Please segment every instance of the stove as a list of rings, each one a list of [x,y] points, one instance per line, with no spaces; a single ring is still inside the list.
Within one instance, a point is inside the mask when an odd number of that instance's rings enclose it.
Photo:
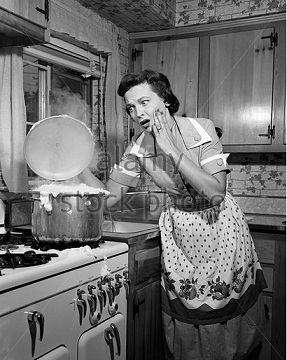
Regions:
[[[0,239],[0,360],[47,359],[91,360],[95,358],[95,353],[102,360],[112,359],[119,360],[125,359],[127,298],[129,293],[128,262],[128,246],[124,243],[107,241],[99,243],[97,247],[92,248],[88,245],[65,249],[42,249],[29,234],[17,233],[10,233]]]

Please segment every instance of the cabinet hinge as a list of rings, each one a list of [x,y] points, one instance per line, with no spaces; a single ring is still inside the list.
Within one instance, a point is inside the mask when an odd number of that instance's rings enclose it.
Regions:
[[[49,19],[49,0],[45,0],[45,2],[44,9],[42,9],[38,7],[35,8],[37,11],[45,15],[45,19],[48,23]]]
[[[275,125],[273,125],[272,129],[270,124],[269,126],[268,124],[268,128],[267,133],[263,134],[258,134],[258,136],[264,137],[262,136],[269,138],[267,139],[273,138],[271,139],[275,139]]]
[[[131,60],[134,61],[137,59],[137,56],[142,54],[143,52],[143,50],[139,50],[135,48],[132,50],[132,55]]]
[[[273,48],[278,46],[278,34],[276,31],[275,33],[271,32],[272,33],[268,36],[264,36],[260,38],[263,39],[270,39],[270,45],[269,49],[273,49]]]

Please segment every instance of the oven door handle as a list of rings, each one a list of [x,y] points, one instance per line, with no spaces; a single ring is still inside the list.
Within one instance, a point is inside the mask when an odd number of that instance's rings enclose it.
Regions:
[[[113,331],[116,341],[117,346],[117,350],[116,355],[120,356],[121,352],[121,344],[119,332],[117,326],[115,324],[111,323],[110,326]]]
[[[109,347],[110,351],[110,354],[111,360],[114,360],[114,351],[113,340],[114,336],[113,331],[111,327],[109,327],[104,330],[104,337],[106,342]]]

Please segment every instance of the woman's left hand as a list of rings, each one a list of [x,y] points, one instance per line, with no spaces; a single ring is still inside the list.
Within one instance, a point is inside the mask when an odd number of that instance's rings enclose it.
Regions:
[[[157,108],[154,114],[154,119],[153,130],[157,143],[162,150],[163,151],[168,155],[170,155],[175,152],[174,151],[178,150],[174,143],[174,141],[171,132],[171,126],[168,122],[167,119],[166,114],[158,109]]]

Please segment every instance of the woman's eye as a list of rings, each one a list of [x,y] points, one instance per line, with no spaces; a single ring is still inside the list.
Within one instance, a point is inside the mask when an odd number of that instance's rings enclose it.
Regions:
[[[142,105],[146,105],[148,102],[148,100],[143,100],[142,103]]]

